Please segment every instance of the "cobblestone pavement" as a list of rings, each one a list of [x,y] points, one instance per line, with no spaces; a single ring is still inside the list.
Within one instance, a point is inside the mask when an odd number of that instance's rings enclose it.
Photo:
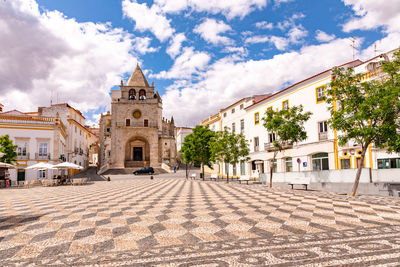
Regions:
[[[128,179],[114,180],[110,182],[98,182],[83,186],[38,187],[26,189],[0,190],[0,266],[28,265],[53,266],[71,265],[78,266],[104,265],[155,266],[194,266],[202,264],[212,266],[260,266],[264,265],[283,266],[321,265],[330,266],[398,265],[400,261],[400,201],[395,198],[365,196],[352,198],[338,194],[276,188],[270,189],[260,185],[227,184],[223,182],[192,181],[181,178],[158,178],[151,180],[146,177],[133,177]]]

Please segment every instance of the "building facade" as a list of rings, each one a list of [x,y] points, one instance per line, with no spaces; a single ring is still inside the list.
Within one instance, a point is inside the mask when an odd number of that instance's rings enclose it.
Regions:
[[[396,153],[390,154],[371,145],[368,149],[364,162],[360,163],[361,153],[361,147],[352,141],[343,146],[339,146],[337,136],[342,134],[328,127],[327,122],[330,118],[330,113],[328,109],[328,104],[324,101],[327,85],[332,81],[332,68],[306,79],[276,93],[254,102],[250,105],[245,105],[242,112],[237,112],[238,104],[240,111],[241,100],[202,121],[202,125],[209,125],[211,129],[218,131],[228,127],[231,131],[244,134],[250,145],[250,161],[236,166],[229,166],[230,174],[245,175],[256,177],[264,173],[269,173],[270,166],[278,173],[301,171],[315,171],[349,169],[355,169],[362,163],[364,167],[373,169],[392,168],[400,168],[400,154]],[[278,110],[288,108],[295,105],[303,105],[305,111],[312,112],[311,118],[304,124],[307,135],[307,140],[287,147],[283,151],[278,153],[276,160],[272,162],[274,151],[273,142],[276,138],[274,133],[267,132],[262,119],[268,109]],[[383,60],[389,60],[393,53],[393,50],[385,55],[376,57],[364,62],[357,60],[345,64],[340,67],[353,67],[356,73],[362,73],[365,80],[378,78],[382,74],[379,62]],[[221,166],[209,172],[224,174],[228,166]]]
[[[60,117],[32,116],[15,110],[7,112],[0,113],[0,136],[9,135],[14,144],[17,145],[17,169],[9,169],[10,177],[12,181],[16,181],[33,180],[39,178],[45,178],[53,175],[53,171],[45,171],[27,170],[24,168],[40,162],[47,162],[53,164],[57,164],[62,162],[62,157],[65,153],[66,149],[67,135],[67,130]],[[58,172],[54,170],[54,175]]]
[[[121,80],[120,90],[116,90],[112,91],[111,112],[101,116],[100,125],[100,168],[102,172],[109,169],[133,168],[148,165],[153,167],[160,168],[163,163],[173,167],[176,163],[175,127],[173,118],[170,120],[164,119],[162,115],[162,100],[158,93],[154,91],[154,84],[149,85],[142,71],[138,65],[125,85]]]
[[[91,132],[85,127],[85,118],[80,111],[75,109],[65,102],[61,104],[54,104],[48,107],[38,107],[38,116],[59,117],[66,128],[67,135],[66,148],[65,154],[63,155],[63,159],[67,161],[81,166],[85,168],[88,167],[89,161],[89,144]]]

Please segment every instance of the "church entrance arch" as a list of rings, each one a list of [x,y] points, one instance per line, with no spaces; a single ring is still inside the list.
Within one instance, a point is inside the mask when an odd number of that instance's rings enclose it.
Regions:
[[[125,167],[130,168],[143,166],[144,164],[149,165],[150,165],[150,147],[149,143],[145,137],[139,136],[134,136],[127,141],[125,148]]]

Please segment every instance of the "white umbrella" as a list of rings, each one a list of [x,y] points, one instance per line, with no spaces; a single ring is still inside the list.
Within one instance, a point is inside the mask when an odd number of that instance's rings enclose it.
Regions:
[[[62,162],[64,163],[60,163],[56,165],[54,165],[54,168],[63,169],[76,169],[80,170],[84,169],[84,168],[76,164],[68,162]]]
[[[10,168],[16,168],[16,166],[14,165],[2,162],[0,162],[0,168],[5,168],[9,169]]]
[[[53,169],[54,169],[54,165],[48,163],[42,162],[35,164],[30,166],[24,169],[42,170]]]

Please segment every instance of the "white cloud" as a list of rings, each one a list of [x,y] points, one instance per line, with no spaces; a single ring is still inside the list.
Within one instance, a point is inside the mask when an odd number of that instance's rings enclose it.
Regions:
[[[297,44],[301,43],[303,38],[307,36],[308,34],[307,30],[305,30],[303,26],[299,25],[292,27],[287,34],[290,42],[296,44]]]
[[[274,28],[273,23],[265,21],[263,21],[255,23],[255,26],[260,29],[266,29],[270,30]]]
[[[211,58],[207,53],[203,52],[194,51],[194,47],[184,47],[181,55],[176,58],[173,65],[169,71],[163,71],[158,74],[153,74],[149,76],[159,79],[190,79],[193,75],[197,75],[200,71],[204,70]]]
[[[170,44],[166,51],[172,58],[174,58],[180,53],[182,45],[183,42],[186,41],[186,38],[184,33],[178,33],[180,34],[176,34],[170,41]]]
[[[232,30],[230,26],[226,24],[222,21],[217,21],[214,19],[207,18],[204,22],[199,25],[197,25],[193,31],[196,33],[200,34],[203,39],[210,43],[215,45],[222,44],[226,45],[234,43],[233,42],[233,40],[225,36],[221,36],[220,34]]]
[[[319,30],[316,31],[316,37],[314,38],[320,42],[329,42],[335,39],[337,37],[333,34],[330,35],[323,31]]]
[[[342,0],[346,5],[351,6],[354,11],[356,16],[352,18],[346,23],[344,24],[343,29],[346,32],[350,32],[354,30],[366,30],[375,29],[381,26],[383,26],[387,32],[400,32],[400,5],[398,0],[387,0],[383,1],[369,0]]]
[[[140,53],[140,54],[144,54],[148,53],[157,52],[160,48],[161,47],[154,48],[156,47],[150,47],[150,46],[152,39],[148,37],[136,37],[134,40],[134,50]]]
[[[53,90],[53,99],[68,102],[83,112],[107,106],[110,102],[109,91],[112,86],[118,83],[123,73],[132,71],[137,60],[132,51],[133,36],[121,29],[112,28],[110,24],[94,23],[79,23],[72,19],[66,18],[62,13],[55,11],[46,11],[41,14],[37,4],[34,0],[17,0],[1,2],[0,15],[0,34],[1,38],[0,47],[0,102],[5,104],[6,109],[19,109],[23,111],[29,111],[36,110],[38,106],[49,105],[51,92]]]
[[[255,44],[256,43],[265,43],[270,41],[270,37],[265,35],[256,35],[258,36],[253,36],[246,38],[245,43]]]
[[[290,18],[283,21],[277,23],[276,27],[283,31],[284,31],[288,28],[291,28],[295,26],[295,24],[296,20],[305,18],[305,15],[302,13],[294,13]]]
[[[209,66],[205,72],[200,76],[201,80],[196,83],[177,81],[173,86],[169,87],[163,98],[164,111],[167,116],[173,115],[178,125],[193,125],[198,123],[209,115],[213,114],[220,109],[229,105],[240,98],[256,94],[263,94],[277,91],[287,84],[292,84],[325,70],[352,60],[352,54],[348,47],[349,39],[337,39],[329,43],[303,47],[300,51],[279,54],[270,59],[260,60],[236,61],[229,57],[221,59]],[[315,61],[316,58],[323,59]],[[198,112],[200,108],[202,112]]]
[[[171,27],[170,22],[163,14],[158,6],[153,4],[150,9],[145,3],[141,4],[137,3],[136,0],[123,0],[122,5],[123,14],[131,19],[135,21],[135,29],[143,32],[147,30],[151,31],[159,40],[163,42],[173,35],[175,30]]]
[[[236,0],[232,1],[226,0],[155,0],[155,4],[165,13],[176,13],[180,12],[184,10],[190,9],[197,12],[206,12],[212,14],[216,14],[220,13],[224,15],[227,19],[231,19],[236,17],[243,18],[258,8],[260,10],[266,6],[268,1],[266,0]]]
[[[289,39],[281,37],[275,36],[271,36],[270,40],[268,41],[273,44],[277,49],[282,51],[287,49],[289,45],[290,42]]]

